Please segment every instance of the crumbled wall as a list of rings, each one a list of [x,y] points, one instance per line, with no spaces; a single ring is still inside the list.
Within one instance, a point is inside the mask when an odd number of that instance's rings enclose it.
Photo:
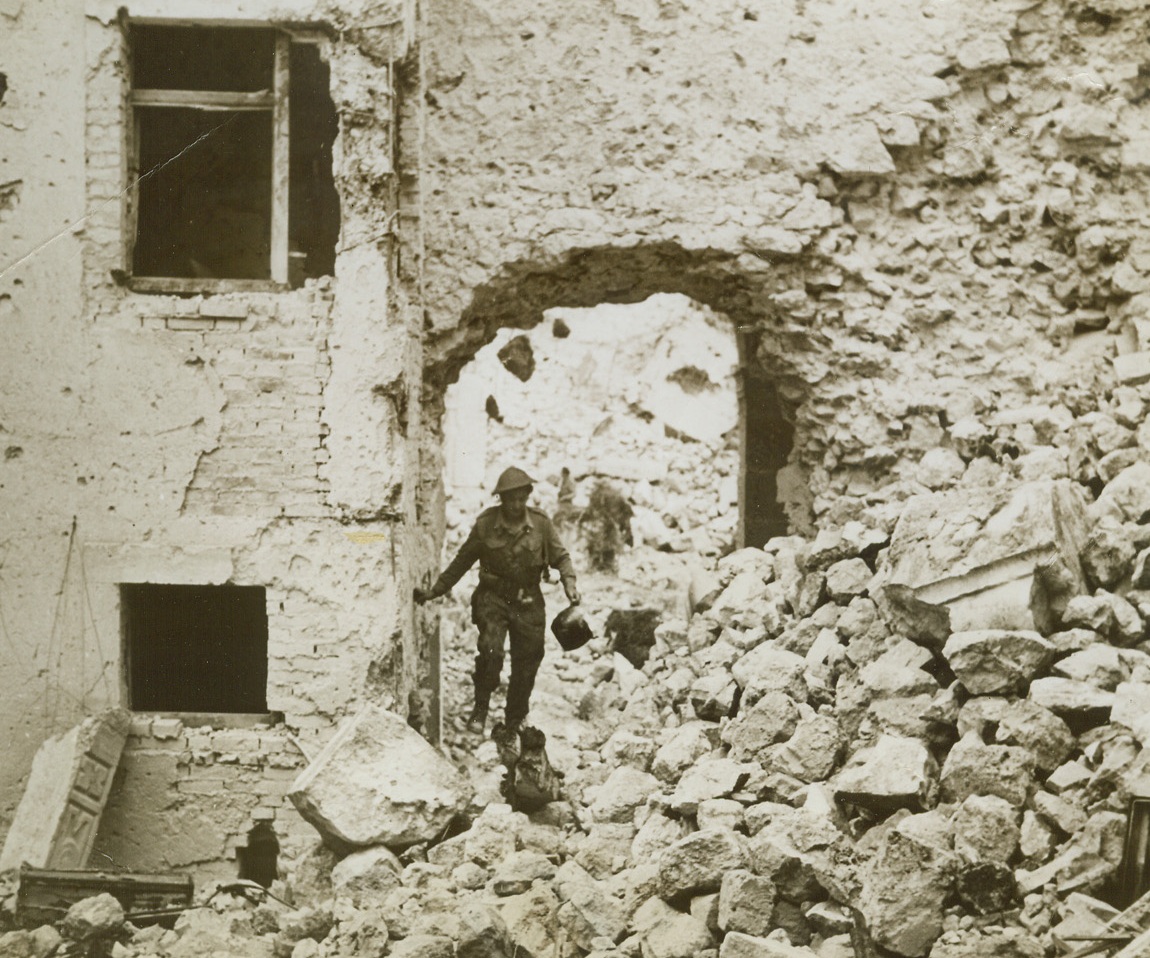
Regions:
[[[0,595],[5,632],[0,679],[15,692],[0,704],[0,733],[13,744],[0,768],[0,835],[10,820],[36,748],[44,737],[124,695],[119,583],[260,585],[266,588],[269,635],[267,705],[283,722],[257,733],[247,729],[155,731],[147,716],[138,716],[98,842],[101,851],[129,868],[188,867],[234,873],[234,847],[255,819],[287,822],[279,838],[291,855],[315,833],[297,826],[283,797],[302,760],[287,736],[316,751],[347,712],[367,699],[407,713],[410,694],[426,680],[426,653],[404,607],[412,550],[425,549],[411,532],[418,459],[407,429],[411,391],[419,383],[418,289],[398,278],[397,67],[410,54],[410,14],[402,2],[335,5],[242,0],[227,15],[311,29],[332,69],[331,94],[340,122],[333,164],[342,217],[335,276],[289,291],[174,295],[133,293],[125,283],[126,59],[117,5],[93,0],[0,7],[12,45],[2,68],[8,83],[0,114],[11,135],[0,182],[22,181],[0,224],[0,248],[30,255],[1,265],[0,300],[7,345],[0,362],[0,428],[8,453],[0,462],[0,493],[5,520]],[[220,17],[219,6],[194,0],[143,0],[127,5],[128,16]],[[170,849],[167,808],[208,841],[197,851]]]
[[[910,469],[928,448],[954,443],[950,428],[968,415],[1025,405],[1036,394],[1078,405],[1115,383],[1107,361],[1116,349],[1144,349],[1131,325],[1150,264],[1143,248],[1146,109],[1138,51],[1148,15],[1118,3],[960,4],[925,2],[874,5],[644,2],[585,5],[437,1],[427,9],[427,188],[441,201],[427,209],[427,306],[432,329],[429,382],[447,382],[499,325],[532,326],[548,307],[636,301],[659,291],[682,292],[726,314],[757,343],[752,360],[777,382],[796,419],[795,461],[808,477],[817,519],[843,521],[869,510],[891,518],[887,504],[911,492]],[[1136,378],[1146,369],[1143,357],[1122,374]]]
[[[446,441],[449,539],[458,546],[478,511],[493,502],[491,491],[503,467],[523,463],[538,480],[532,503],[555,515],[561,468],[568,467],[577,484],[575,506],[585,508],[594,485],[604,481],[630,501],[634,511],[631,526],[635,543],[666,550],[720,554],[734,548],[738,521],[738,469],[735,335],[728,322],[679,297],[659,296],[639,305],[551,313],[548,322],[525,333],[505,329],[476,356],[449,390],[444,428]],[[525,382],[503,367],[498,351],[503,342],[527,342],[536,368]]]

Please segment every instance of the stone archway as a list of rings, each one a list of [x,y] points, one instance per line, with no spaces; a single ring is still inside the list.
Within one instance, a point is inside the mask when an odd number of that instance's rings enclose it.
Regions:
[[[610,246],[570,249],[557,254],[505,264],[491,280],[475,289],[456,326],[428,340],[424,376],[424,419],[441,427],[445,389],[458,378],[461,368],[504,327],[528,329],[543,321],[544,312],[555,307],[592,307],[606,303],[639,303],[658,293],[679,293],[729,318],[740,346],[741,420],[740,543],[761,545],[767,535],[786,533],[787,511],[777,501],[777,472],[799,456],[792,423],[810,385],[804,376],[810,358],[821,350],[820,337],[789,314],[795,297],[805,294],[808,263],[797,257],[768,258],[713,248],[690,250],[672,241],[624,247]],[[427,462],[424,468],[433,467],[437,474],[442,464]]]

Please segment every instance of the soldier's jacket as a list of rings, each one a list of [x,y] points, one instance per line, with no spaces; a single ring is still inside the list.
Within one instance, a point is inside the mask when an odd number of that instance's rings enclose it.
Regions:
[[[496,506],[488,509],[479,515],[468,537],[455,557],[436,581],[432,591],[438,594],[448,592],[478,560],[480,567],[480,583],[498,589],[514,589],[533,588],[537,586],[545,568],[555,568],[564,582],[575,577],[574,568],[568,552],[559,539],[550,519],[543,511],[527,506],[526,521],[516,528],[509,527],[504,521],[500,508]]]

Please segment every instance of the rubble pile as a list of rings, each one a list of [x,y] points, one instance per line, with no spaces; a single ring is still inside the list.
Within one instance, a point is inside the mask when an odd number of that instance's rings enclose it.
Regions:
[[[552,656],[532,715],[563,778],[563,798],[529,814],[512,810],[498,795],[495,743],[453,738],[447,753],[472,757],[474,798],[451,786],[418,830],[379,840],[374,797],[336,805],[346,820],[337,837],[321,809],[309,819],[329,840],[293,863],[277,894],[256,907],[225,896],[183,914],[172,929],[121,927],[112,953],[122,958],[172,958],[223,953],[289,958],[365,955],[572,958],[783,958],[894,955],[906,958],[1038,958],[1070,950],[1066,943],[1103,925],[1106,905],[1129,903],[1120,878],[1130,799],[1150,786],[1150,644],[1150,473],[1142,397],[1131,389],[1083,415],[1039,406],[998,425],[973,421],[951,433],[970,438],[923,460],[920,487],[889,521],[852,521],[807,539],[794,535],[728,554],[693,589],[692,615],[663,621],[641,669],[601,639],[566,656]],[[400,728],[380,710],[354,739],[356,756],[387,749]],[[6,942],[43,956],[47,933],[10,932]],[[332,769],[369,789],[370,766]]]

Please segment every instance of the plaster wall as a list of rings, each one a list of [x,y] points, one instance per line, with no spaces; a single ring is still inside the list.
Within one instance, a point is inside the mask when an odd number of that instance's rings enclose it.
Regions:
[[[1148,27],[1146,11],[1108,0],[1077,4],[902,2],[891,3],[634,0],[589,4],[432,0],[426,6],[426,212],[429,420],[434,422],[437,392],[500,326],[533,327],[547,308],[639,301],[656,292],[681,292],[729,316],[747,338],[748,358],[776,382],[796,421],[795,467],[812,490],[814,518],[842,522],[863,513],[891,522],[898,502],[914,489],[916,463],[928,449],[953,444],[952,427],[972,415],[1025,406],[1035,396],[1085,409],[1116,382],[1109,362],[1145,309],[1147,116],[1139,54]]]
[[[315,837],[282,798],[303,760],[291,740],[315,752],[355,705],[368,699],[407,714],[409,697],[425,678],[426,658],[403,604],[411,589],[403,570],[420,547],[410,529],[418,463],[406,433],[410,383],[418,383],[420,345],[411,287],[397,278],[397,63],[410,55],[410,16],[403,4],[350,4],[343,8],[294,3],[145,2],[127,5],[128,16],[287,24],[317,37],[332,71],[331,94],[340,121],[333,170],[340,197],[341,230],[334,275],[285,291],[169,295],[132,292],[123,281],[128,126],[126,52],[117,4],[69,2],[0,5],[0,65],[9,86],[0,107],[2,183],[14,182],[0,213],[0,308],[6,345],[0,356],[0,429],[6,453],[0,464],[2,650],[0,732],[10,744],[0,765],[0,837],[9,823],[36,748],[46,736],[125,696],[119,584],[133,582],[260,585],[266,588],[269,635],[267,702],[271,715],[255,728],[183,727],[178,717],[136,718],[97,848],[126,868],[211,867],[230,860],[254,820],[272,820],[289,855]],[[202,837],[172,848],[168,810]]]

